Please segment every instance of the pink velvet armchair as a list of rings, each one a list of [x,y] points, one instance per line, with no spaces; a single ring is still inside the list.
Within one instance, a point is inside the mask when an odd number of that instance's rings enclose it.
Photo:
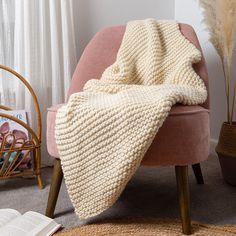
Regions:
[[[142,165],[153,166],[164,166],[168,165],[175,166],[177,185],[179,200],[181,220],[184,234],[191,234],[191,226],[189,200],[188,171],[188,166],[192,165],[196,178],[198,184],[203,184],[203,179],[199,163],[207,159],[209,150],[209,99],[204,104],[196,106],[189,106],[177,105],[173,107],[168,117],[164,123],[142,161]],[[95,35],[86,48],[80,60],[74,73],[68,96],[74,93],[81,91],[86,81],[92,78],[100,78],[104,70],[115,61],[117,52],[121,43],[122,38],[125,31],[125,26],[117,26],[103,29]],[[57,110],[60,105],[48,108],[47,123],[47,145],[49,154],[54,158],[54,169],[46,212],[46,216],[53,217],[57,199],[59,192],[63,175],[58,152],[54,137],[55,119]],[[201,50],[196,34],[191,26],[184,24],[180,24],[180,29],[183,35],[193,43],[197,48]],[[208,78],[204,58],[200,62],[193,67],[205,82],[208,89]]]

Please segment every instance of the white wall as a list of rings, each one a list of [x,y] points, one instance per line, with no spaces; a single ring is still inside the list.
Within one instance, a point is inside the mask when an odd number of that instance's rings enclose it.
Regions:
[[[150,18],[165,19],[174,19],[174,0],[113,0],[78,0],[75,9],[75,16],[78,23],[78,39],[80,43],[78,53],[80,54],[85,46],[94,34],[102,28],[106,26],[117,25],[124,24],[131,20]]]
[[[210,94],[211,116],[211,138],[216,141],[218,138],[220,129],[222,122],[226,120],[226,107],[223,78],[223,74],[222,69],[219,58],[215,50],[211,44],[208,40],[208,34],[205,29],[204,23],[202,23],[202,12],[200,8],[197,0],[175,0],[175,19],[181,22],[187,23],[193,26],[196,31],[202,47],[207,64],[209,76],[210,86]],[[233,75],[236,76],[236,71],[234,68]]]

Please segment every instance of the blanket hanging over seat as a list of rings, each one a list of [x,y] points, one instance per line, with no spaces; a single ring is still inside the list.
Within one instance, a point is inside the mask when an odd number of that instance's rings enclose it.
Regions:
[[[167,116],[172,106],[177,103],[187,105],[203,104],[207,97],[207,91],[203,81],[192,68],[192,64],[201,61],[201,52],[181,34],[178,23],[171,21],[157,21],[153,19],[146,20],[129,22],[117,55],[116,62],[105,70],[100,80],[92,79],[87,82],[82,92],[71,95],[68,104],[59,109],[57,113],[55,135],[68,192],[77,214],[82,220],[99,214],[114,204],[139,166],[141,161]]]

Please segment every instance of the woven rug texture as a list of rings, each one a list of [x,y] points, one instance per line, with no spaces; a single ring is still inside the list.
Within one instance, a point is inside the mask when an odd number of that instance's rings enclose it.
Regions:
[[[132,235],[139,236],[160,236],[158,235],[167,236],[178,236],[183,235],[182,232],[181,222],[178,220],[168,219],[139,218],[141,219],[117,219],[108,221],[104,221],[98,222],[94,224],[86,225],[75,228],[70,229],[57,233],[56,236],[89,236],[87,235],[96,236],[128,236]],[[236,235],[236,226],[230,225],[219,226],[203,224],[196,222],[192,222],[192,235],[197,236],[230,236]]]

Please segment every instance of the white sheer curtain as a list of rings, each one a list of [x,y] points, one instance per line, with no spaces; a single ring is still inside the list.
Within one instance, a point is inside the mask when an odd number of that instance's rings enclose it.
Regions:
[[[73,11],[75,0],[0,0],[2,21],[5,26],[3,29],[4,33],[1,32],[1,47],[9,49],[0,56],[0,63],[10,66],[27,78],[29,82],[34,89],[38,97],[41,108],[43,120],[43,149],[44,157],[46,155],[45,140],[45,132],[46,128],[45,123],[46,113],[46,109],[53,104],[62,103],[65,101],[66,94],[68,90],[73,72],[77,63],[77,49],[76,32]],[[13,98],[17,108],[25,108],[33,112],[32,101],[29,94],[20,83],[14,82],[14,86],[7,80],[2,79],[0,89],[5,91],[7,86],[13,90],[14,94]],[[12,97],[11,100],[6,96],[4,102],[12,103]],[[13,16],[8,15],[15,8]],[[48,163],[45,157],[42,162]],[[13,23],[12,25],[9,21],[9,18]],[[12,27],[14,34],[12,37]]]
[[[14,47],[13,49],[14,41],[14,0],[0,0],[0,63],[6,65],[10,65],[11,67],[14,63]],[[9,78],[9,74],[5,73],[4,71],[0,71],[0,103],[6,103],[14,107],[15,103],[14,82]],[[3,79],[4,77],[6,81],[4,84]]]

